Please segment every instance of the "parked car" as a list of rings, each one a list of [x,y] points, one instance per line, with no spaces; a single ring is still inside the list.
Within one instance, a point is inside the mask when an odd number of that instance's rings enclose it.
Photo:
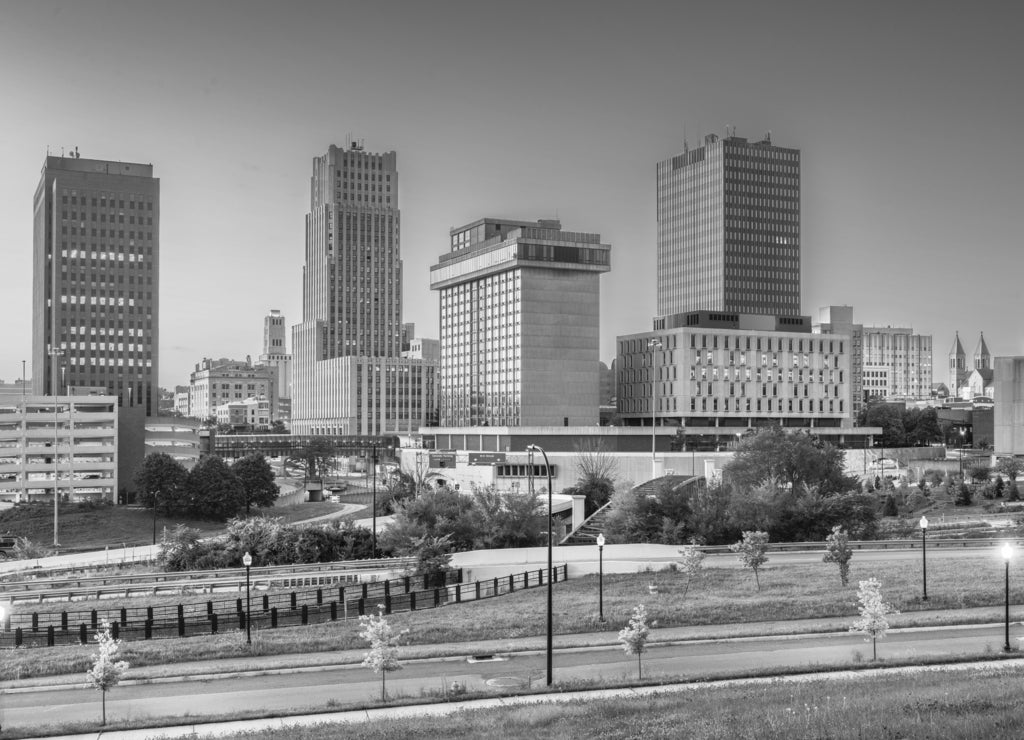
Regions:
[[[0,559],[4,559],[15,556],[15,547],[17,540],[14,536],[6,535],[0,535]]]

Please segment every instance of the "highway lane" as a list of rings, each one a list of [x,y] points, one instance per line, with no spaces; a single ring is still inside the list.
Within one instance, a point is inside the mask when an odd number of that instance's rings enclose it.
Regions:
[[[360,665],[265,675],[237,675],[197,680],[120,686],[108,692],[107,709],[109,718],[177,717],[196,720],[244,710],[289,711],[316,711],[380,697],[380,678]],[[653,645],[643,659],[644,677],[706,678],[761,668],[802,668],[850,661],[857,654],[870,661],[872,646],[859,635],[841,633],[780,638],[770,637]],[[544,654],[515,654],[508,661],[468,663],[465,659],[416,661],[386,678],[389,695],[417,696],[440,692],[456,680],[471,689],[484,691],[499,686],[541,685],[544,681]],[[100,696],[85,684],[80,687],[45,691],[32,689],[0,695],[0,720],[5,728],[34,726],[61,721],[97,719]],[[1003,643],[1003,626],[895,630],[877,644],[880,657],[893,659],[911,656],[946,656],[999,651]],[[635,678],[638,661],[615,646],[603,649],[555,650],[555,681]],[[1021,630],[1015,623],[1012,636]]]

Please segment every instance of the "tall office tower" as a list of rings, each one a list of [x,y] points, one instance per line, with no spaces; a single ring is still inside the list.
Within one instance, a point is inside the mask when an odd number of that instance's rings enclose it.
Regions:
[[[306,258],[303,273],[303,322],[322,321],[326,327],[326,357],[358,356],[400,357],[401,334],[402,266],[399,250],[398,176],[395,153],[371,154],[357,144],[347,150],[331,145],[327,154],[313,160],[310,212],[306,217]]]
[[[259,365],[273,370],[276,380],[275,407],[271,409],[272,420],[288,420],[290,416],[291,380],[291,367],[292,355],[287,352],[285,319],[280,310],[272,309],[264,319],[263,344],[263,351],[259,358]]]
[[[572,426],[597,424],[599,416],[599,276],[610,269],[610,245],[600,243],[600,234],[563,231],[558,220],[530,222],[485,218],[450,231],[450,250],[431,269],[431,287],[440,292],[441,354],[441,426]]]
[[[930,397],[932,381],[932,335],[916,335],[911,328],[877,327],[864,326],[863,331],[863,369],[865,389],[871,389],[871,377],[886,379],[886,383],[877,389],[875,394],[889,399],[921,399]]]
[[[33,291],[33,394],[46,395],[71,387],[103,388],[125,407],[142,407],[146,416],[157,415],[159,284],[159,179],[153,177],[153,165],[79,158],[77,152],[72,156],[46,156],[34,200]]]
[[[800,150],[774,146],[769,137],[753,143],[736,136],[707,135],[702,146],[682,153],[657,164],[657,313],[662,316],[694,311],[716,311],[777,316],[800,315]]]
[[[310,211],[306,218],[306,252],[303,273],[303,318],[292,330],[292,382],[291,431],[296,434],[339,435],[380,435],[414,431],[436,417],[434,392],[436,363],[401,358],[402,265],[399,244],[398,176],[395,153],[367,154],[360,143],[346,149],[331,145],[326,155],[313,159]]]

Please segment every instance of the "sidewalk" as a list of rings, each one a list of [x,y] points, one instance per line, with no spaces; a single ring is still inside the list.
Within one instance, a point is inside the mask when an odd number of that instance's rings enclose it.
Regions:
[[[312,653],[253,655],[199,661],[132,667],[124,684],[155,682],[198,681],[238,674],[264,675],[352,666],[358,668],[366,653],[364,649]],[[750,640],[762,637],[784,637],[847,632],[855,617],[753,622],[719,625],[678,626],[652,629],[649,645],[702,641]],[[444,659],[460,661],[473,656],[537,653],[546,650],[546,635],[530,637],[449,643],[437,645],[409,645],[399,648],[403,662]],[[979,607],[967,609],[922,611],[890,616],[891,632],[904,628],[925,629],[954,625],[976,625],[982,627],[1003,624],[1004,610],[1000,607]],[[559,652],[589,650],[621,649],[616,629],[608,631],[554,635],[554,649]],[[55,690],[84,684],[82,676],[77,673],[0,682],[0,694],[32,689],[51,688]],[[1010,615],[1014,624],[1021,620],[1019,608]]]

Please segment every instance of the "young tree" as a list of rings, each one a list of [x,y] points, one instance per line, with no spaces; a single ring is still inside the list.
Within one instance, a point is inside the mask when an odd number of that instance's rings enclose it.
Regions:
[[[743,566],[752,570],[755,576],[758,591],[760,590],[759,579],[759,569],[768,561],[767,550],[769,535],[762,531],[743,531],[742,540],[729,546],[730,550],[738,555],[739,559]]]
[[[849,564],[853,554],[848,534],[838,525],[833,528],[832,532],[826,539],[826,552],[822,561],[829,563],[834,563],[838,565],[841,582],[842,586],[847,586],[850,566]]]
[[[645,652],[650,630],[656,623],[648,624],[646,608],[643,604],[639,604],[634,609],[628,624],[618,634],[618,641],[622,643],[624,651],[628,654],[636,655],[638,660],[638,678],[642,680],[642,668],[641,655]]]
[[[93,665],[86,673],[89,683],[96,689],[102,692],[102,717],[101,726],[106,724],[105,700],[107,691],[118,684],[129,666],[127,662],[116,660],[120,640],[114,639],[111,634],[110,625],[107,620],[103,619],[95,636],[99,652],[92,655]]]
[[[898,516],[898,507],[894,496],[891,494],[887,494],[883,506],[882,515],[893,517]]]
[[[1003,479],[1001,475],[997,476],[997,477],[993,487],[994,496],[997,498],[1002,498],[1005,488],[1005,484]]]
[[[989,466],[983,463],[978,463],[970,466],[968,474],[972,481],[978,483],[987,481],[992,470]]]
[[[274,481],[274,474],[265,457],[259,453],[254,453],[239,459],[232,464],[231,469],[241,485],[244,496],[246,517],[250,516],[250,505],[261,507],[271,507],[278,498],[280,491],[279,487]]]
[[[679,569],[687,578],[682,597],[684,600],[693,579],[700,577],[705,557],[705,553],[692,543],[678,550],[680,557],[678,564]]]
[[[1020,499],[1019,489],[1016,480],[1011,480],[1008,487],[1007,496],[1007,500],[1013,502],[1019,501]]]
[[[876,640],[884,637],[889,627],[887,616],[899,614],[898,610],[882,600],[880,582],[874,578],[859,582],[858,594],[860,618],[851,626],[850,631],[865,634],[865,640],[871,640],[873,649],[873,660],[877,659]]]
[[[973,499],[973,493],[966,482],[961,481],[958,490],[957,496],[954,503],[957,506],[971,506]]]
[[[1011,456],[1002,458],[998,461],[996,467],[997,471],[1006,476],[1010,481],[1014,481],[1024,470],[1024,458],[1019,458]]]
[[[370,644],[370,648],[365,655],[362,666],[371,668],[381,675],[382,683],[381,701],[386,702],[386,673],[391,671],[400,670],[402,666],[397,656],[400,639],[409,630],[403,630],[396,633],[393,628],[384,617],[384,605],[378,605],[378,613],[359,617],[360,629],[359,636]]]

